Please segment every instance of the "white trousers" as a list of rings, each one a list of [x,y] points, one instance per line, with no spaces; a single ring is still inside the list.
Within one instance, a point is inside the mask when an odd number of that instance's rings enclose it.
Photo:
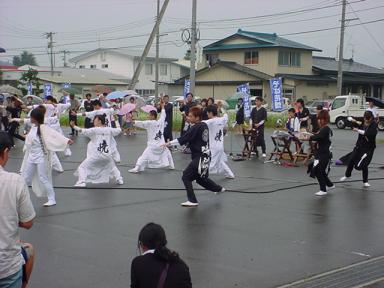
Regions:
[[[44,162],[42,163],[38,163],[38,164],[27,161],[26,166],[24,170],[22,175],[26,182],[28,186],[32,186],[32,180],[34,173],[38,173],[38,176],[41,183],[44,187],[47,193],[48,200],[53,201],[55,201],[55,193],[52,184],[49,180],[49,178],[47,174],[47,170]]]
[[[52,153],[52,169],[56,171],[61,173],[62,172],[64,171],[60,161],[56,153],[54,153],[56,152]]]
[[[78,183],[82,183],[95,182],[90,180],[88,176],[89,172],[88,169],[88,163],[83,163],[88,160],[86,160],[82,163],[81,163],[77,170],[78,176]],[[105,181],[97,181],[97,183],[108,183],[109,178],[111,177],[115,179],[117,181],[121,179],[122,179],[121,173],[120,172],[116,165],[112,165],[115,166],[109,171],[103,171],[103,176],[108,175],[108,178],[103,177]],[[109,166],[108,169],[110,168]]]

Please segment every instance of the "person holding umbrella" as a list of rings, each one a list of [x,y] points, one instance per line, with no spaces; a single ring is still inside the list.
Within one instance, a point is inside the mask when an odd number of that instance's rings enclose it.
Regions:
[[[174,169],[174,164],[171,152],[167,147],[160,147],[165,144],[164,135],[164,129],[165,125],[166,113],[164,107],[165,103],[162,99],[160,103],[161,111],[159,120],[157,120],[157,113],[155,107],[153,107],[153,110],[149,111],[149,120],[143,121],[134,121],[134,125],[140,128],[147,130],[147,146],[142,155],[138,159],[134,168],[129,170],[130,173],[138,173],[143,171],[147,168],[162,168],[169,167],[169,169]]]

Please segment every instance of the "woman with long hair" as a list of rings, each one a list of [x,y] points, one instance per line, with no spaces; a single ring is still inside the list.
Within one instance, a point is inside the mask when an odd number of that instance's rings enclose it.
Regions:
[[[311,174],[312,177],[316,177],[319,183],[320,187],[320,191],[315,194],[317,196],[322,196],[327,195],[327,190],[335,188],[334,184],[332,182],[328,177],[329,168],[330,162],[332,158],[332,154],[330,150],[331,146],[332,131],[328,125],[330,120],[329,111],[323,110],[319,112],[317,119],[319,127],[320,128],[318,133],[313,135],[309,138],[312,141],[316,141],[316,145],[315,158],[312,169]]]
[[[131,268],[131,288],[147,288],[151,287],[166,288],[191,288],[192,286],[191,279],[188,266],[182,261],[177,253],[172,251],[167,248],[167,241],[165,231],[160,225],[153,223],[149,223],[143,227],[139,234],[138,241],[138,247],[141,255],[137,257],[132,261]]]
[[[106,127],[106,117],[103,115],[95,115],[93,119],[93,128],[84,129],[76,126],[74,121],[71,121],[71,127],[76,131],[91,139],[90,140],[87,147],[87,157],[79,166],[74,175],[79,177],[75,187],[86,187],[86,183],[109,183],[110,178],[114,178],[117,184],[122,185],[123,183],[123,179],[117,167],[113,158],[113,145],[114,137],[121,133],[121,129],[118,121],[116,122],[117,128]]]
[[[56,205],[55,194],[52,183],[52,156],[54,152],[65,150],[68,144],[72,144],[73,141],[65,137],[47,125],[44,124],[44,112],[38,108],[33,110],[32,109],[30,116],[32,125],[33,125],[29,133],[27,134],[25,144],[25,154],[22,166],[22,175],[28,185],[32,185],[32,189],[37,196],[48,196],[48,201],[43,205],[47,207]]]
[[[368,167],[372,159],[376,145],[376,137],[378,129],[376,120],[371,110],[364,113],[364,123],[359,122],[352,118],[347,119],[356,125],[356,127],[352,129],[359,134],[355,147],[352,153],[344,176],[339,181],[345,181],[351,177],[352,172],[354,168],[362,171],[363,181],[363,185],[366,189],[371,186],[368,182]]]

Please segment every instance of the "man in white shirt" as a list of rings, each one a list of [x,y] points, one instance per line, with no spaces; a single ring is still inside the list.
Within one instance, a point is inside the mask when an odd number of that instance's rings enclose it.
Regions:
[[[29,244],[21,243],[19,237],[19,227],[27,229],[31,228],[36,215],[30,199],[28,188],[23,178],[19,174],[6,172],[4,168],[8,160],[9,149],[11,148],[11,140],[6,132],[0,132],[0,288],[19,288],[26,285],[32,269],[33,259],[33,247]],[[26,263],[24,270],[22,266]],[[29,257],[25,254],[30,254]]]
[[[379,119],[379,114],[376,107],[375,106],[373,102],[373,101],[368,100],[368,109],[367,107],[366,111],[371,111],[373,115],[375,120],[378,121]]]

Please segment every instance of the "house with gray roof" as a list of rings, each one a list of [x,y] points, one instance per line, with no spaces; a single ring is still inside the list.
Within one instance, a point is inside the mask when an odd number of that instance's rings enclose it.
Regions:
[[[236,33],[203,47],[203,55],[206,60],[196,73],[196,84],[195,93],[202,98],[206,97],[227,98],[234,94],[238,85],[246,83],[250,83],[250,93],[255,96],[262,96],[271,103],[271,96],[269,84],[270,79],[276,77],[282,77],[283,83],[283,95],[292,100],[303,98],[308,101],[315,99],[328,99],[338,95],[336,84],[338,62],[335,58],[313,56],[313,52],[321,52],[321,49],[287,39],[279,36],[275,33],[262,33],[243,30],[239,29]],[[352,60],[343,60],[344,71],[343,94],[354,93],[383,98],[384,70],[356,62]],[[175,81],[175,93],[180,93],[180,89],[188,75]]]

